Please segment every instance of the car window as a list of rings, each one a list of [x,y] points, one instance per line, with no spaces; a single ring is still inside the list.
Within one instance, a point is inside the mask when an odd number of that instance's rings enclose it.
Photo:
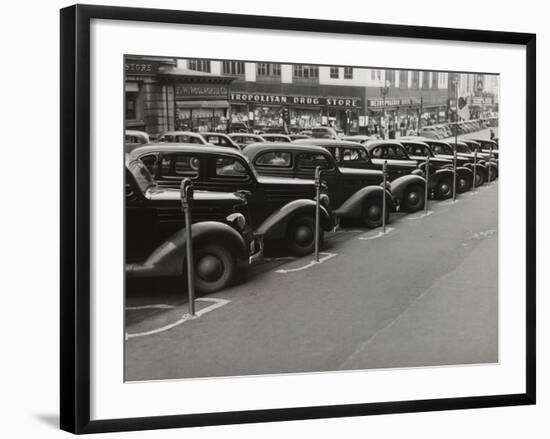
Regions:
[[[247,170],[240,160],[228,157],[212,157],[209,162],[210,175],[213,177],[221,177],[240,180],[247,181],[250,177]]]
[[[422,145],[408,144],[409,145],[405,145],[405,147],[409,155],[416,156],[421,156],[425,157],[430,155],[427,149],[423,146]]]
[[[163,156],[160,164],[162,175],[167,176],[174,176],[194,178],[199,175],[200,161],[198,157],[188,154],[183,154],[171,154]]]
[[[340,156],[340,160],[344,162],[364,162],[368,160],[368,156],[365,150],[361,148],[340,148],[339,154]]]
[[[142,162],[147,168],[152,175],[156,174],[155,173],[155,166],[157,162],[157,158],[158,158],[156,154],[151,154],[140,157],[140,159]]]
[[[320,153],[301,153],[298,155],[297,162],[298,168],[301,170],[314,170],[318,165],[323,169],[330,169],[330,163],[326,156]]]
[[[434,154],[453,155],[452,149],[449,147],[443,144],[433,144],[432,147]]]
[[[456,144],[456,146],[457,152],[462,153],[469,153],[471,152],[467,146],[462,144]]]
[[[255,161],[255,165],[259,166],[270,167],[281,167],[290,168],[292,165],[292,155],[290,152],[274,151],[269,151],[259,155]]]
[[[202,140],[198,137],[184,134],[172,135],[174,134],[167,134],[162,136],[159,142],[163,142],[184,143],[188,143],[203,144]]]

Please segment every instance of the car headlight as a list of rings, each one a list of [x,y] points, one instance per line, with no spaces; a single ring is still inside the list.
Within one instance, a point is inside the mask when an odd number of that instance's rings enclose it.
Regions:
[[[241,231],[244,231],[246,226],[246,220],[243,214],[239,213],[233,213],[226,217],[226,221],[234,227]]]

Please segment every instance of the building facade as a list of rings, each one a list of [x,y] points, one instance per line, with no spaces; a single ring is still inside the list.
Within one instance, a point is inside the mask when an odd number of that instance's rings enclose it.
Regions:
[[[225,60],[128,57],[125,62],[126,76],[126,128],[142,129],[153,135],[171,129],[203,131],[231,131],[233,126],[245,126],[258,131],[281,130],[297,132],[310,129],[316,126],[331,126],[348,134],[378,133],[382,130],[407,132],[428,124],[439,123],[451,120],[455,110],[455,75],[444,72],[327,66],[296,64],[263,63]],[[459,74],[459,88],[467,98],[472,112],[481,114],[490,99],[492,109],[498,101],[498,77],[493,75]]]

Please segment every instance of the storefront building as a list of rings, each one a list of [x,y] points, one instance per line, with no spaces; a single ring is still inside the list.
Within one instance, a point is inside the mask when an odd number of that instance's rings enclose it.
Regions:
[[[230,76],[201,72],[177,67],[176,60],[158,59],[140,57],[125,59],[125,124],[127,129],[135,129],[145,131],[153,136],[169,130],[224,131],[226,127],[229,108],[229,85],[234,78]]]
[[[348,87],[343,91],[342,87],[318,84],[290,84],[235,81],[230,86],[229,101],[231,106],[230,117],[232,122],[246,123],[251,128],[258,131],[263,131],[285,127],[290,132],[298,132],[318,126],[332,126],[344,132],[353,134],[359,132],[359,117],[364,111],[363,87]]]

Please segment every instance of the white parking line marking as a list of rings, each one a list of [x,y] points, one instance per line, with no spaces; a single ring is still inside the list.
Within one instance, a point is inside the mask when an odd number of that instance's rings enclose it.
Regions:
[[[263,258],[263,261],[269,262],[276,261],[293,260],[297,259],[296,257],[292,256],[286,256],[282,257],[266,258]]]
[[[414,220],[426,217],[431,215],[435,212],[428,210],[428,212],[424,212],[419,215],[412,216],[410,215],[406,217],[407,219]]]
[[[362,240],[370,240],[378,238],[386,235],[393,231],[395,229],[391,227],[387,227],[386,230],[386,231],[385,235],[383,231],[380,231],[375,234],[376,235],[371,236],[362,236],[357,239]],[[367,235],[369,233],[371,232],[367,232]]]
[[[317,265],[321,264],[327,260],[332,258],[336,256],[338,254],[325,252],[321,252],[318,254],[323,255],[327,255],[321,258],[320,258],[318,262],[314,260],[310,262],[306,265],[304,266],[291,269],[280,269],[275,271],[275,272],[285,274],[287,273],[301,271],[311,267]]]
[[[125,307],[125,310],[135,310],[154,309],[172,309],[176,307],[172,305],[162,304],[150,304],[152,305],[132,306]]]
[[[182,324],[189,320],[193,320],[198,318],[205,314],[214,310],[230,302],[230,300],[214,298],[199,298],[195,301],[213,302],[213,304],[197,311],[196,310],[195,316],[186,313],[177,321],[173,323],[153,330],[137,333],[126,333],[126,340],[132,338],[139,337],[156,334],[162,332],[166,331]]]
[[[461,200],[456,199],[455,201],[451,200],[439,203],[439,206],[451,206],[459,202]]]

